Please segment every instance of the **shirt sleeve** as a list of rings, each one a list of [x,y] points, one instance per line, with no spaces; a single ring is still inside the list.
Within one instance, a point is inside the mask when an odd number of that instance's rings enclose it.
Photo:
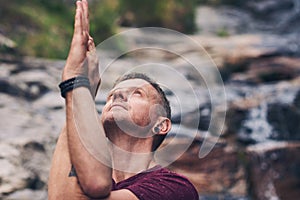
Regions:
[[[166,173],[159,173],[151,176],[145,177],[138,181],[127,187],[127,189],[134,193],[140,200],[195,200],[199,200],[198,194],[193,185],[184,177],[172,172]]]

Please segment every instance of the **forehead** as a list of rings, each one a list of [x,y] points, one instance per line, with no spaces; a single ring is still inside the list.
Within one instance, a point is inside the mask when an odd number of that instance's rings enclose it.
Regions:
[[[142,79],[130,79],[123,81],[117,84],[112,90],[112,91],[114,90],[121,89],[138,88],[143,88],[148,90],[150,89],[155,90],[150,83]]]

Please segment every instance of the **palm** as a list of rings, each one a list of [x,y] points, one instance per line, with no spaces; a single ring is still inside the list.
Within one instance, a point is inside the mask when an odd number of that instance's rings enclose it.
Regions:
[[[69,53],[66,64],[63,74],[63,80],[71,78],[82,75],[84,76],[88,76],[91,83],[92,94],[95,96],[100,80],[99,72],[98,67],[98,58],[97,58],[95,45],[92,38],[89,34],[89,22],[88,9],[88,5],[87,1],[77,1],[76,3],[77,7],[76,11],[74,28],[74,32]]]

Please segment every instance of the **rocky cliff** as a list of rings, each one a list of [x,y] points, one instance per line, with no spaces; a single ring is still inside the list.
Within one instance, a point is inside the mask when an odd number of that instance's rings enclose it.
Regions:
[[[174,126],[180,125],[185,127],[178,132],[172,130],[164,145],[182,146],[191,143],[184,153],[168,167],[187,176],[193,183],[203,199],[297,199],[300,194],[300,161],[299,157],[300,149],[300,71],[297,26],[291,25],[298,16],[298,1],[280,1],[263,0],[261,4],[250,1],[242,7],[221,7],[217,8],[205,7],[199,8],[198,25],[204,32],[190,37],[203,48],[178,41],[171,35],[161,39],[166,40],[164,49],[169,51],[153,50],[141,50],[122,57],[106,71],[103,81],[103,91],[95,100],[100,113],[105,101],[105,94],[111,84],[111,80],[134,66],[155,60],[171,67],[182,75],[184,79],[190,81],[198,103],[192,104],[194,96],[180,83],[166,74],[158,67],[152,69],[156,79],[170,79],[170,83],[187,99],[180,104],[183,108],[176,106],[176,95],[170,90],[166,90],[173,109],[172,119]],[[1,117],[0,148],[0,198],[5,200],[28,199],[47,199],[47,181],[52,155],[59,132],[64,123],[64,102],[59,93],[57,85],[60,81],[64,61],[59,61],[31,58],[17,58],[2,55],[0,59],[0,113]],[[212,105],[207,89],[194,71],[182,58],[203,64],[203,53],[204,49],[214,62],[222,77],[226,96],[226,110],[222,110],[226,115],[224,128],[214,135],[209,123],[214,117]],[[149,45],[154,37],[145,39],[139,34],[131,38],[132,45]],[[207,140],[214,144],[213,149],[204,158],[199,156],[200,149]],[[212,36],[220,29],[225,27],[232,31],[228,37]],[[283,21],[273,24],[273,10],[279,8]],[[215,17],[209,24],[205,23],[203,12]],[[267,20],[263,22],[260,13],[267,10]],[[104,62],[109,58],[110,52],[102,52]],[[181,55],[175,55],[169,50],[179,51]],[[295,13],[289,17],[288,12]],[[181,137],[174,137],[177,133]],[[241,28],[241,24],[247,28]]]

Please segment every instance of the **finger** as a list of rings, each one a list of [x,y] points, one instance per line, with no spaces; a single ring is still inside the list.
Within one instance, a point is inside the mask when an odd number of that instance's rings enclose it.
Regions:
[[[89,18],[88,5],[88,1],[86,0],[82,0],[83,7],[84,21],[85,25],[84,23],[84,28],[86,29],[83,29],[89,33]]]
[[[75,17],[74,30],[74,34],[82,34],[83,30],[82,29],[82,8],[81,3],[82,2],[78,1],[76,3],[76,12]]]
[[[95,44],[93,39],[90,35],[89,37],[88,44],[88,51],[90,52],[94,52],[96,48],[95,49]]]
[[[95,44],[92,37],[90,36],[89,35],[88,48],[87,54],[88,60],[91,63],[88,63],[92,65],[90,66],[95,65],[94,67],[91,68],[94,68],[95,66],[98,66],[99,60],[98,56],[97,56]]]

